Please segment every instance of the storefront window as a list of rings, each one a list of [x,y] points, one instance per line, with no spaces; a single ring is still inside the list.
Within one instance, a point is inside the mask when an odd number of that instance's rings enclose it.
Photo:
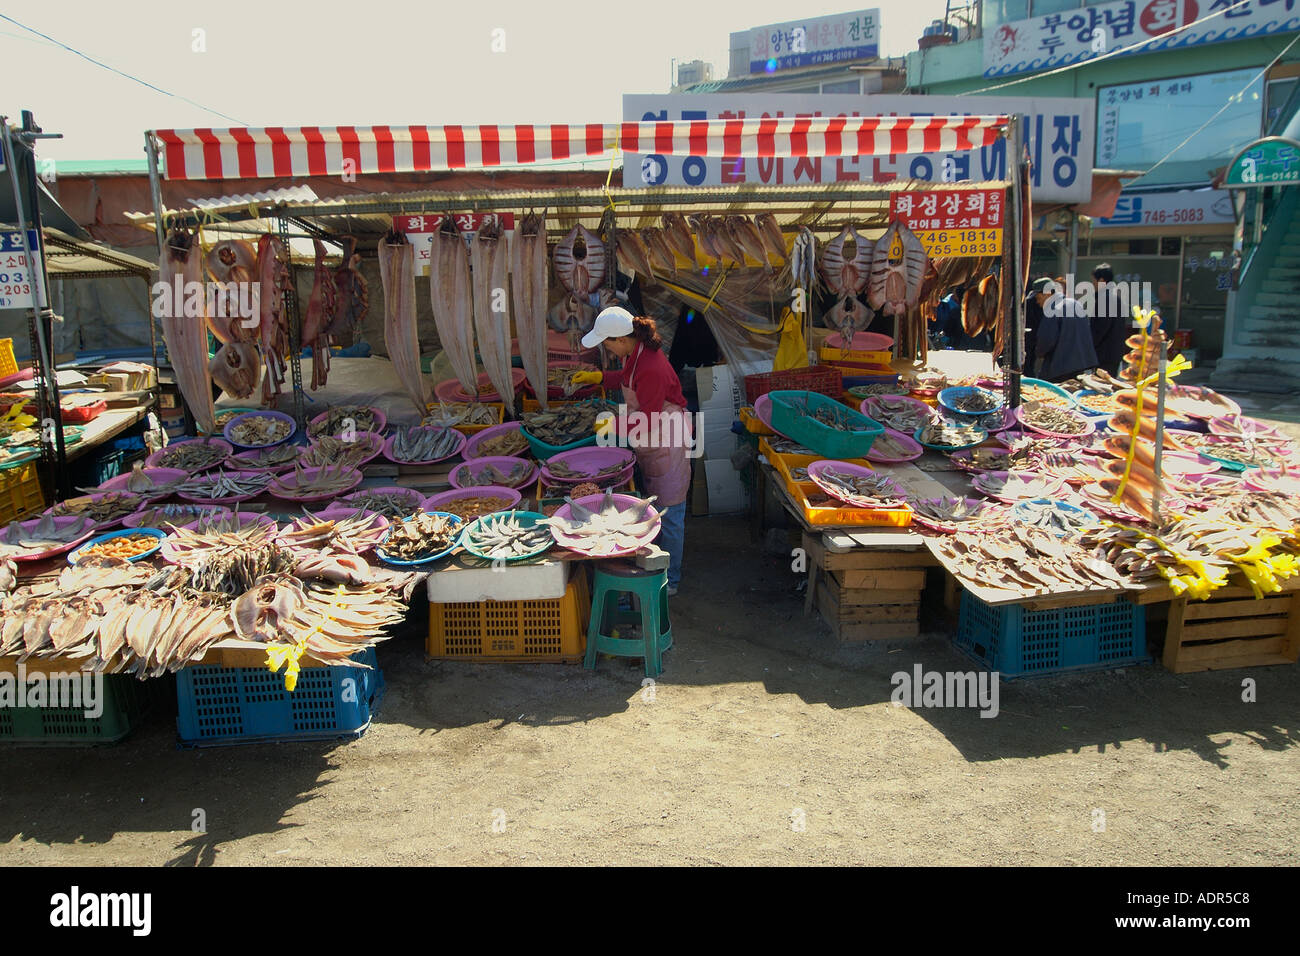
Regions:
[[[1081,6],[1080,0],[1033,0],[1031,8],[1031,16],[1036,17],[1076,9]]]
[[[1197,352],[1198,360],[1218,358],[1222,352],[1227,300],[1231,275],[1232,249],[1230,236],[1219,239],[1188,239],[1183,258],[1182,287],[1179,328],[1192,329],[1192,346]]]
[[[1143,170],[1161,162],[1160,166],[1143,179],[1146,185],[1206,181],[1206,170],[1227,164],[1239,150],[1258,136],[1263,113],[1263,85],[1254,68],[1098,88],[1097,123],[1097,163],[1098,167]],[[1201,126],[1225,104],[1230,104],[1206,129]]]
[[[985,30],[1006,23],[1027,19],[1029,15],[1029,0],[985,0],[983,8],[983,26]]]

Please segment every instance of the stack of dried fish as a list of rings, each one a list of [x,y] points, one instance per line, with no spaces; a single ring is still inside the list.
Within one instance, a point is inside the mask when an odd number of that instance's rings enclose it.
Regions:
[[[314,437],[325,435],[339,436],[347,434],[380,431],[382,423],[375,410],[369,406],[348,404],[332,407],[322,419],[311,424],[309,428],[309,436]]]
[[[492,425],[500,423],[497,410],[483,403],[447,403],[441,401],[429,407],[428,413],[420,423],[425,426],[433,426],[443,428],[451,428],[462,425]]]
[[[265,490],[272,477],[269,473],[218,471],[194,477],[178,486],[177,493],[182,497],[192,500],[208,500],[217,501],[239,497],[254,496]]]
[[[319,436],[301,455],[298,464],[304,467],[323,467],[327,465],[334,465],[356,468],[379,453],[383,443],[381,436],[371,433],[358,433],[352,440],[326,435]]]
[[[1024,403],[1034,402],[1043,405],[1049,405],[1064,408],[1069,408],[1071,404],[1070,399],[1053,390],[1041,385],[1029,384],[1021,386],[1021,398]]]
[[[88,518],[57,522],[53,515],[47,513],[38,520],[11,522],[0,536],[0,558],[21,557],[38,554],[55,549],[84,537],[94,529],[94,522]]]
[[[229,556],[270,544],[277,532],[277,525],[269,519],[261,520],[259,516],[228,513],[201,519],[197,528],[177,527],[165,541],[162,551],[167,559],[186,566],[196,566],[214,557]]]
[[[922,427],[918,440],[924,444],[951,447],[969,446],[981,442],[987,438],[986,432],[974,426],[953,424],[942,422],[934,422]]]
[[[408,463],[431,463],[453,455],[464,442],[464,435],[452,429],[415,426],[410,428],[396,430],[392,439],[391,454],[396,461]]]
[[[939,524],[952,525],[970,522],[983,513],[985,509],[985,505],[957,496],[944,496],[933,499],[909,496],[906,500],[908,505],[916,515]]]
[[[477,449],[480,457],[516,457],[526,453],[530,447],[520,428],[511,428],[503,431],[479,442]]]
[[[299,445],[281,444],[256,450],[246,455],[235,456],[234,461],[241,469],[250,470],[280,470],[298,460],[303,450]]]
[[[568,498],[569,515],[567,519],[554,516],[537,523],[550,526],[558,542],[571,550],[594,556],[609,555],[641,547],[660,520],[652,506],[655,496],[622,509],[610,493],[606,493],[599,508],[593,511]]]
[[[384,292],[384,334],[387,351],[398,379],[421,414],[427,406],[430,385],[421,372],[415,296],[415,273],[414,250],[401,233],[391,230],[379,243],[378,254],[381,281]],[[450,337],[443,333],[442,322],[437,321],[441,340],[450,355]],[[431,278],[437,281],[436,270],[431,270]],[[438,300],[435,292],[435,316],[436,320]]]
[[[305,510],[305,517],[294,520],[287,529],[280,532],[278,542],[286,547],[296,549],[310,549],[323,552],[359,555],[371,549],[381,541],[390,523],[383,516],[359,509],[325,518]]]
[[[1098,521],[1095,516],[1079,508],[1069,506],[1061,502],[1041,498],[1022,501],[1015,506],[1012,513],[1015,518],[1029,525],[1050,531],[1060,536],[1064,536],[1096,525]]]
[[[878,395],[873,398],[866,408],[867,414],[887,427],[909,434],[914,433],[916,429],[930,423],[934,414],[923,404],[904,396],[892,395]]]
[[[501,511],[511,507],[512,503],[509,499],[495,496],[470,496],[455,498],[438,506],[443,511],[469,521],[479,517]]]
[[[856,474],[825,468],[812,479],[828,493],[854,506],[865,508],[897,507],[906,497],[906,491],[892,477],[875,474]]]
[[[1152,310],[1137,320],[1146,326],[1146,334],[1139,333],[1129,336],[1125,343],[1131,348],[1124,358],[1124,366],[1121,371],[1121,378],[1129,382],[1136,382],[1158,372],[1160,357],[1166,353],[1168,341],[1160,327],[1162,318]]]
[[[1090,556],[1048,531],[1024,524],[1013,524],[995,536],[983,531],[961,532],[933,541],[936,554],[952,574],[978,588],[1003,590],[1026,596],[1048,593],[1059,594],[1096,589],[1114,589],[1132,587],[1131,582],[1115,570],[1109,562]]]
[[[230,428],[230,436],[233,441],[244,447],[258,447],[275,444],[284,440],[294,431],[294,424],[282,418],[269,415],[252,415],[241,420]]]
[[[493,515],[476,522],[474,526],[466,532],[465,542],[475,550],[491,559],[513,558],[536,554],[546,549],[554,541],[548,526],[522,522],[514,512],[507,514]]]
[[[630,468],[632,464],[632,460],[620,460],[605,466],[594,472],[578,471],[562,461],[552,461],[547,464],[546,471],[552,476],[563,481],[591,481],[598,482],[603,478],[611,478]]]
[[[533,466],[521,461],[504,474],[496,466],[491,464],[475,469],[472,464],[463,465],[456,473],[456,483],[462,488],[488,486],[495,486],[511,488],[519,487],[533,472]]]
[[[1001,397],[993,393],[977,387],[973,387],[968,391],[961,393],[950,400],[951,407],[965,414],[982,414],[997,410],[1002,403]]]
[[[1021,420],[1027,425],[1057,434],[1076,435],[1083,433],[1088,427],[1087,423],[1077,414],[1063,407],[1035,402],[1026,402],[1020,409]]]
[[[1055,493],[1060,490],[1060,481],[1049,479],[1042,475],[1030,472],[988,472],[975,475],[971,480],[973,487],[982,493],[1001,500],[1014,502],[1047,496]]]
[[[135,519],[140,527],[165,528],[169,526],[179,526],[191,523],[206,516],[224,514],[228,513],[224,507],[208,505],[173,503],[148,507],[141,511]]]
[[[188,440],[168,446],[155,460],[151,467],[177,469],[187,471],[191,474],[218,466],[225,462],[229,453],[229,447],[226,443],[219,444],[206,440]]]
[[[458,535],[461,522],[444,515],[420,513],[407,520],[392,526],[381,546],[381,556],[403,561],[415,561],[430,557],[451,547]]]
[[[594,433],[596,419],[599,414],[610,409],[604,402],[583,402],[573,405],[564,406],[551,411],[524,414],[522,418],[523,428],[536,439],[552,446],[561,446],[589,437]]]
[[[98,525],[115,522],[137,511],[144,502],[142,497],[134,494],[117,492],[108,492],[92,497],[69,499],[59,503],[49,509],[48,513],[55,517],[78,515],[89,518]]]
[[[380,514],[389,519],[401,519],[423,508],[424,497],[412,489],[365,489],[340,498],[340,503],[351,508],[357,508]]]
[[[277,497],[289,500],[311,500],[341,493],[353,487],[363,479],[358,469],[344,465],[329,466],[305,470],[296,463],[293,472],[277,476],[268,484],[268,490]],[[309,475],[308,470],[315,473]]]
[[[571,396],[576,392],[588,387],[575,384],[572,380],[575,375],[581,372],[596,371],[596,367],[585,363],[580,363],[572,365],[552,367],[547,369],[546,376],[548,390],[561,391],[566,398]]]

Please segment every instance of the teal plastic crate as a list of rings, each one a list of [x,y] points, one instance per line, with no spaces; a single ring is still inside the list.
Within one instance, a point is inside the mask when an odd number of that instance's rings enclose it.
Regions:
[[[293,693],[285,690],[283,672],[275,673],[264,667],[195,666],[183,669],[177,677],[178,730],[181,746],[192,747],[299,740],[354,739],[365,733],[383,695],[384,682],[373,647],[353,655],[353,661],[369,665],[369,669],[338,666],[302,667]]]
[[[789,438],[828,458],[845,460],[865,457],[877,437],[884,433],[884,426],[855,410],[817,392],[784,390],[770,392],[772,427]],[[820,408],[828,408],[859,430],[843,431],[831,428],[804,414],[805,407],[810,414]]]
[[[991,606],[964,590],[961,596],[959,625],[954,644],[988,670],[999,672],[1003,680],[1067,672],[1121,667],[1150,661],[1145,642],[1145,608],[1123,599],[1102,604],[1031,611],[1020,605]]]
[[[114,743],[126,737],[159,702],[171,696],[173,685],[172,675],[142,680],[127,675],[103,675],[103,709],[99,717],[87,717],[83,708],[29,707],[0,707],[0,742],[30,746],[82,746]]]

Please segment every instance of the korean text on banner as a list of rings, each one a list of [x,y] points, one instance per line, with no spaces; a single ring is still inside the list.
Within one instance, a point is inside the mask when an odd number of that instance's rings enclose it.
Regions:
[[[21,232],[16,231],[0,232],[0,309],[26,309],[33,308],[37,279],[24,253]],[[34,253],[39,254],[38,236],[35,230],[27,230],[28,245]]]
[[[1003,191],[998,189],[961,191],[936,189],[927,191],[911,191],[892,194],[890,201],[890,219],[901,221],[917,235],[931,257],[981,257],[1001,254],[1003,229]]]
[[[430,267],[433,239],[443,222],[444,215],[398,215],[393,217],[393,227],[395,231],[403,233],[414,248],[417,275],[428,275]],[[475,233],[485,223],[499,221],[504,232],[511,233],[514,228],[514,215],[510,213],[476,214],[457,214],[455,218],[462,235],[467,237]]]
[[[1002,114],[1025,114],[1027,128],[1025,137],[1033,164],[1034,196],[1042,200],[1086,203],[1091,197],[1091,175],[1096,131],[1094,99],[1085,98],[1019,97],[864,96],[779,93],[775,94],[625,94],[624,120],[640,122],[792,117],[931,116]],[[623,171],[625,188],[666,185],[793,184],[847,182],[884,182],[912,179],[928,182],[976,182],[1006,180],[1006,141],[1001,139],[978,150],[897,155],[818,157],[713,157],[625,153]]]
[[[874,58],[879,54],[880,11],[875,9],[822,17],[816,17],[753,28],[749,32],[749,72],[754,73],[772,72],[783,69]]]

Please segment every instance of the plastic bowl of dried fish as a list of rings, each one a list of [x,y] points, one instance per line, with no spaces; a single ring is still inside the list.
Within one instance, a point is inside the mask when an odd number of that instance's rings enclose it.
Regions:
[[[935,411],[931,406],[921,400],[905,395],[880,395],[864,398],[859,407],[861,413],[889,428],[909,434],[935,419]]]
[[[632,474],[636,461],[634,453],[626,448],[612,447],[588,447],[555,454],[541,466],[541,475],[550,485],[574,485],[592,481],[600,486],[621,484]]]
[[[654,498],[642,499],[634,496],[608,493],[567,500],[547,521],[555,540],[561,547],[594,557],[610,557],[631,555],[654,540],[661,528],[661,516],[653,506]]]
[[[53,517],[47,514],[35,519],[12,522],[0,533],[0,560],[23,561],[38,561],[66,552],[88,540],[94,533],[94,526],[91,520],[82,516]]]
[[[492,404],[459,402],[455,403],[435,402],[427,405],[427,414],[419,424],[426,426],[432,426],[462,430],[482,430],[501,423],[504,408],[500,403]]]
[[[399,519],[426,508],[426,498],[414,489],[397,486],[383,486],[362,489],[340,497],[336,503],[339,506],[363,509],[379,513],[392,520]]]
[[[1075,404],[1075,399],[1066,389],[1057,384],[1033,378],[1026,377],[1021,380],[1020,396],[1022,403],[1036,401],[1043,404],[1066,408],[1072,408]]]
[[[942,452],[948,452],[973,448],[982,444],[989,437],[986,431],[973,426],[960,426],[939,422],[935,422],[916,430],[913,436],[914,440],[929,449]]]
[[[519,489],[533,482],[538,474],[538,468],[533,462],[512,456],[489,456],[471,460],[453,469],[448,479],[455,490],[492,485]]]
[[[1098,517],[1088,510],[1062,501],[1045,498],[1036,498],[1017,503],[1012,509],[1012,516],[1019,521],[1048,530],[1060,538],[1100,524]]]
[[[237,416],[225,425],[223,432],[224,437],[234,445],[247,449],[269,447],[289,440],[296,431],[296,423],[293,417],[287,414],[271,410],[262,410]]]
[[[142,510],[128,516],[122,520],[123,527],[176,527],[188,524],[206,516],[214,516],[230,514],[230,510],[224,506],[210,505],[171,503],[173,504],[147,506]]]
[[[1028,429],[1053,438],[1078,438],[1095,433],[1096,423],[1086,416],[1067,408],[1035,402],[1028,402],[1015,410],[1018,420]]]
[[[1178,414],[1201,419],[1211,419],[1226,415],[1241,415],[1242,409],[1237,402],[1207,387],[1175,385],[1169,385],[1167,400],[1167,408]]]
[[[1007,471],[1016,459],[1011,449],[1004,445],[991,445],[954,452],[950,457],[951,462],[962,470],[975,473],[991,471]]]
[[[93,538],[70,553],[67,558],[68,564],[75,565],[84,557],[112,557],[123,558],[130,562],[136,562],[151,556],[159,550],[167,532],[155,528],[142,527],[113,532]]]
[[[293,444],[283,443],[282,444],[259,449],[248,450],[232,455],[229,463],[235,468],[245,471],[266,471],[275,473],[291,470],[305,450],[303,446]]]
[[[265,491],[272,477],[269,472],[221,471],[196,476],[179,486],[177,495],[185,500],[203,503],[232,504],[243,502],[258,496]]]
[[[241,407],[240,408],[222,409],[215,409],[215,421],[216,431],[209,433],[203,431],[200,427],[199,431],[201,435],[220,435],[226,424],[240,415],[259,411],[255,408]]]
[[[549,410],[527,413],[522,416],[523,433],[534,456],[540,460],[547,459],[557,453],[596,444],[597,440],[595,429],[596,419],[604,412],[613,412],[612,406],[602,400],[589,400],[569,405],[553,405]]]
[[[432,495],[426,499],[425,508],[431,510],[439,510],[456,515],[468,521],[483,515],[512,509],[521,501],[522,495],[519,490],[498,486],[478,486],[473,488],[457,489]]]
[[[868,468],[837,460],[820,460],[808,464],[808,478],[829,495],[850,505],[871,509],[900,507],[906,497],[906,490],[892,477],[875,472]]]
[[[754,402],[754,414],[761,422],[778,435],[788,439],[789,436],[782,435],[771,423],[771,399],[769,393],[764,393],[756,398]]]
[[[1212,435],[1243,439],[1282,441],[1289,440],[1277,428],[1253,418],[1239,415],[1219,416],[1208,420],[1208,430]]]
[[[385,439],[381,434],[374,432],[359,432],[350,437],[319,435],[301,454],[299,460],[304,467],[323,467],[327,465],[341,465],[358,468],[372,461],[383,451]]]
[[[1059,494],[1065,486],[1064,480],[1032,471],[988,471],[974,476],[971,480],[972,486],[981,493],[1002,502],[1012,504],[1025,500],[1050,497]]]
[[[182,470],[191,475],[223,465],[234,452],[234,448],[229,442],[216,438],[200,438],[173,442],[166,447],[146,458],[145,469],[161,468]]]
[[[277,476],[270,481],[266,489],[276,498],[299,502],[314,502],[334,499],[352,490],[364,479],[359,469],[345,465],[331,465],[311,468],[296,466],[293,472]]]
[[[937,398],[940,406],[950,411],[969,416],[983,415],[1001,409],[1005,402],[1000,394],[974,386],[955,386],[946,388],[939,392]]]
[[[1082,390],[1075,394],[1075,407],[1085,415],[1094,416],[1104,416],[1108,417],[1124,410],[1126,406],[1122,405],[1114,394],[1102,394],[1092,390]]]
[[[158,555],[169,563],[189,565],[196,560],[219,554],[236,555],[260,546],[271,544],[278,531],[278,526],[273,518],[263,514],[234,512],[221,515],[208,515],[190,523],[176,527],[168,534]]]
[[[72,515],[87,517],[94,522],[95,530],[104,530],[121,522],[124,518],[141,510],[146,505],[146,499],[138,495],[122,491],[112,491],[92,494],[60,502],[48,509],[45,513],[55,517],[62,517]]]
[[[488,515],[475,519],[464,527],[460,537],[460,544],[471,555],[486,560],[513,563],[536,558],[551,548],[556,542],[548,525],[538,523],[546,521],[547,516],[533,511],[510,511]]]
[[[133,467],[131,472],[118,475],[98,486],[98,491],[128,491],[148,499],[157,499],[167,497],[173,494],[177,485],[190,478],[190,473],[182,469],[164,468],[143,468],[137,472]]]
[[[448,555],[458,544],[461,528],[465,522],[457,515],[435,510],[428,510],[408,516],[402,521],[391,525],[375,552],[385,563],[406,567],[430,563]]]
[[[547,371],[547,393],[549,399],[580,399],[598,394],[601,390],[601,385],[574,386],[570,380],[575,373],[586,371],[600,371],[596,366],[583,362],[550,362]],[[530,383],[524,382],[524,388],[530,394],[534,393]]]
[[[874,441],[866,456],[868,460],[882,464],[896,464],[912,461],[924,455],[924,449],[907,434],[887,427],[885,432]]]
[[[520,457],[530,453],[527,439],[522,432],[522,422],[514,421],[484,429],[468,439],[462,453],[466,460],[482,457]]]
[[[1285,460],[1269,446],[1260,443],[1229,441],[1210,443],[1197,447],[1198,454],[1203,458],[1219,464],[1222,468],[1233,471],[1243,471],[1247,469],[1263,467],[1270,468],[1280,467]]]
[[[397,464],[433,464],[453,457],[461,453],[467,443],[466,435],[453,429],[421,426],[414,426],[409,428],[398,428],[385,442],[382,450],[385,458]]]
[[[308,435],[313,438],[322,435],[339,435],[345,432],[373,432],[382,433],[387,423],[386,414],[378,407],[362,405],[341,405],[335,406],[311,419],[308,425]]]
[[[878,383],[852,386],[846,389],[847,394],[856,399],[861,400],[872,396],[887,395],[903,395],[908,391],[907,387],[896,381],[892,383]]]
[[[976,499],[957,496],[944,496],[937,498],[908,497],[907,503],[913,514],[913,522],[937,531],[948,533],[955,533],[960,525],[967,523],[983,515],[987,507],[987,503]]]
[[[479,390],[477,396],[470,396],[456,379],[449,379],[435,385],[435,395],[442,402],[499,402],[503,400],[491,382],[489,375],[485,372],[478,376],[477,381]],[[511,368],[511,375],[514,392],[517,394],[526,379],[526,372],[520,368]]]
[[[1295,496],[1300,496],[1300,472],[1286,468],[1260,467],[1248,473],[1244,481],[1245,486],[1253,490],[1264,492],[1278,492]]]
[[[277,543],[290,550],[330,551],[340,553],[359,555],[377,546],[390,526],[388,518],[376,512],[333,505],[315,514],[304,509],[304,516],[296,518],[280,531],[276,539]]]

